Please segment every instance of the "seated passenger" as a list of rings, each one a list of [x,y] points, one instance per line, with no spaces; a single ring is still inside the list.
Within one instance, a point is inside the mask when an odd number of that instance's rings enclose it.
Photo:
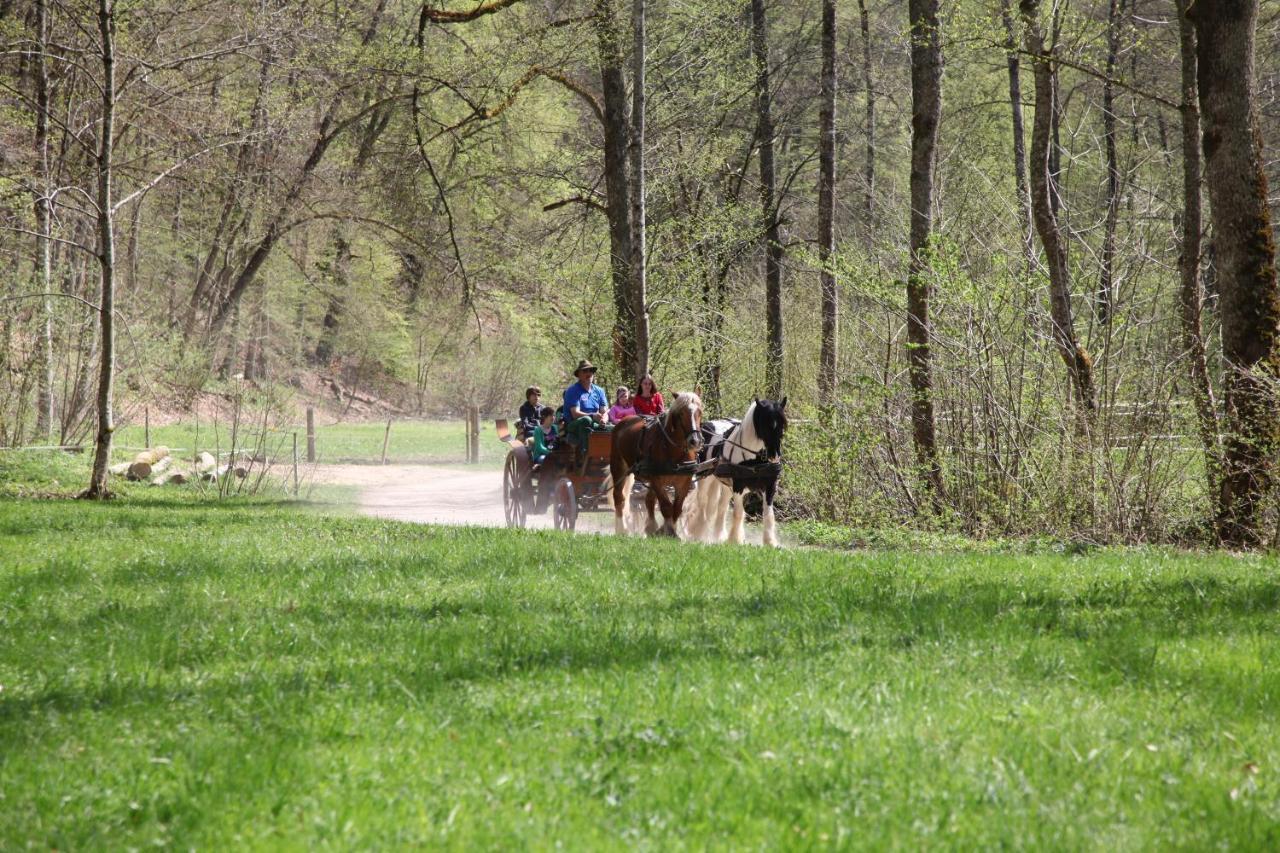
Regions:
[[[537,464],[545,460],[555,445],[557,436],[554,426],[555,413],[548,407],[544,407],[541,422],[534,428],[531,438],[530,454],[533,462]]]
[[[632,403],[629,389],[625,386],[620,386],[616,392],[615,403],[609,410],[609,419],[611,423],[616,424],[628,417],[636,415],[636,411]]]
[[[654,416],[662,414],[665,410],[664,402],[661,394],[658,390],[652,375],[645,374],[640,380],[636,394],[631,398],[631,402],[637,414],[645,416]]]
[[[550,407],[544,406],[540,404],[541,390],[538,386],[530,386],[526,391],[526,402],[520,407],[517,428],[517,435],[522,439],[526,439],[532,436],[534,430],[542,420],[542,415],[544,410],[550,411]]]
[[[581,360],[574,372],[577,381],[564,392],[564,417],[566,422],[565,437],[578,447],[586,447],[588,432],[609,429],[608,400],[605,391],[593,381],[597,368],[586,360]]]

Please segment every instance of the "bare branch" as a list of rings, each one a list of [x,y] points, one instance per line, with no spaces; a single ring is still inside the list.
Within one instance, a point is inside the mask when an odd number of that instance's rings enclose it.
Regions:
[[[607,214],[607,208],[594,198],[578,195],[544,205],[542,209],[545,213],[571,204],[581,204],[590,207]]]

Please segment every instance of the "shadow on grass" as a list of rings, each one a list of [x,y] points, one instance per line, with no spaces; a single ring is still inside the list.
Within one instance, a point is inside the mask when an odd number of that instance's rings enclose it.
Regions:
[[[47,684],[26,695],[0,695],[0,719],[10,730],[42,725],[43,713],[195,704],[215,708],[226,702],[269,710],[336,691],[355,690],[376,701],[401,702],[405,691],[418,702],[465,685],[564,673],[698,666],[708,662],[778,674],[839,664],[847,655],[872,656],[910,667],[960,643],[991,646],[991,669],[1043,687],[1063,678],[1103,696],[1123,683],[1144,691],[1166,692],[1173,677],[1184,690],[1209,690],[1247,716],[1263,713],[1278,676],[1200,666],[1164,671],[1161,650],[1181,637],[1258,635],[1258,616],[1280,603],[1280,584],[1259,581],[1218,590],[1207,600],[1201,585],[1184,580],[1141,583],[1142,595],[1116,588],[1111,595],[1040,595],[1021,598],[995,583],[972,584],[899,602],[881,585],[867,589],[798,587],[792,594],[772,593],[560,602],[551,591],[516,604],[497,587],[432,601],[403,603],[352,597],[285,608],[229,601],[222,610],[187,596],[185,579],[161,602],[130,607],[110,600],[76,619],[42,616],[32,635],[0,646],[12,666],[38,659]],[[109,648],[120,648],[112,670],[71,686],[65,673],[88,673]],[[63,587],[91,583],[91,579],[63,573]],[[46,636],[76,639],[69,646],[49,645]],[[830,593],[830,607],[814,606],[817,593]]]

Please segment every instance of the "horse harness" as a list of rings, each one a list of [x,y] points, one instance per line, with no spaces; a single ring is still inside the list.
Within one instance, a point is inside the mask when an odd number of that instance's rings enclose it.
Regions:
[[[640,448],[643,455],[632,468],[632,473],[640,480],[658,476],[688,476],[696,478],[710,471],[711,467],[705,462],[700,463],[696,461],[676,462],[668,461],[660,462],[653,460],[648,452],[650,431],[656,426],[658,432],[666,443],[672,447],[679,448],[680,444],[671,437],[666,428],[666,415],[642,416],[645,422],[640,441]]]
[[[708,459],[702,464],[713,463],[706,472],[718,477],[731,480],[736,488],[740,484],[746,489],[762,489],[776,482],[782,471],[783,465],[782,461],[772,462],[768,461],[766,448],[762,446],[757,450],[752,450],[732,438],[743,427],[740,421],[711,449]],[[749,459],[739,462],[731,462],[723,458],[724,447],[729,444],[749,455]]]

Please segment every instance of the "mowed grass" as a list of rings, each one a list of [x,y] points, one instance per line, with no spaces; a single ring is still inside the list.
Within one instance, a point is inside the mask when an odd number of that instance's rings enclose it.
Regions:
[[[1085,556],[774,551],[525,532],[435,528],[329,515],[251,500],[199,505],[140,499],[108,505],[0,500],[0,848],[114,849],[157,844],[211,848],[482,847],[1010,847],[1063,849],[1276,848],[1280,841],[1280,573],[1273,559],[1106,550]]]
[[[387,463],[461,463],[466,461],[466,440],[463,421],[393,420],[387,450]],[[316,428],[316,458],[321,463],[380,463],[387,422],[352,422],[330,423],[318,414]],[[189,457],[194,450],[229,451],[231,442],[230,424],[219,422],[216,432],[212,422],[200,422],[198,434],[194,420],[151,428],[151,444],[185,449],[182,454]],[[273,431],[266,440],[267,454],[286,461],[292,458],[292,432],[297,432],[299,457],[305,460],[306,444],[305,423]],[[506,449],[497,441],[492,421],[481,421],[481,460],[491,462],[504,458]],[[131,425],[117,429],[115,441],[121,448],[141,448],[146,442],[142,425]],[[257,424],[241,424],[237,442],[240,447],[256,442]],[[117,455],[122,459],[130,454],[122,450]]]

